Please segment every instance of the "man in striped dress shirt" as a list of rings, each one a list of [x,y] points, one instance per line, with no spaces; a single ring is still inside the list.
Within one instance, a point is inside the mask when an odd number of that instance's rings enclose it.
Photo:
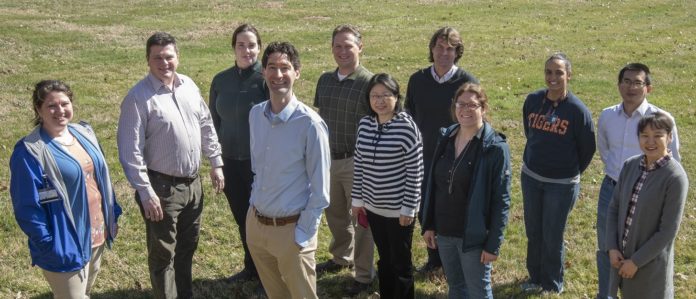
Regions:
[[[178,51],[175,38],[168,33],[157,32],[148,39],[146,49],[149,74],[132,88],[122,102],[118,130],[119,157],[126,177],[136,191],[135,196],[146,226],[149,272],[155,298],[192,298],[192,258],[197,246],[203,205],[203,195],[199,174],[201,154],[208,158],[211,164],[210,176],[215,190],[220,193],[224,185],[221,150],[209,111],[195,83],[187,76],[176,73],[178,62]]]

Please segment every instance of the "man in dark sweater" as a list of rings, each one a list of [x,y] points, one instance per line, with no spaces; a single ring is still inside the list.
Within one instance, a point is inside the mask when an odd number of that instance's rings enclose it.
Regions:
[[[450,114],[450,105],[456,89],[466,82],[479,83],[475,77],[462,68],[456,65],[463,53],[463,45],[459,32],[452,27],[442,27],[436,31],[430,39],[429,48],[429,60],[433,65],[417,71],[409,78],[405,104],[406,109],[412,116],[421,132],[423,140],[423,154],[425,171],[427,172],[431,164],[440,128],[445,128],[453,123]],[[428,273],[441,267],[441,262],[436,249],[428,249],[428,262],[417,271],[423,273]],[[419,220],[423,216],[419,211]]]

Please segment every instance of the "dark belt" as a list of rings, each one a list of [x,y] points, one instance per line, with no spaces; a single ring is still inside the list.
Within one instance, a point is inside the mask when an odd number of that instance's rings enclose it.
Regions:
[[[255,216],[260,223],[265,225],[278,226],[283,226],[287,224],[296,223],[300,217],[299,213],[298,215],[283,217],[275,217],[277,218],[269,217],[265,216],[261,214],[254,208],[253,207]]]
[[[342,153],[331,153],[331,156],[332,160],[336,160],[345,159],[349,158],[353,156],[353,152],[344,152]]]
[[[606,176],[606,177],[614,187],[615,185],[616,187],[617,181],[613,180],[612,178],[607,175]]]
[[[198,174],[193,177],[178,177],[172,176],[165,174],[149,169],[147,171],[148,175],[157,180],[160,181],[168,182],[172,184],[190,184],[195,181],[198,177]]]

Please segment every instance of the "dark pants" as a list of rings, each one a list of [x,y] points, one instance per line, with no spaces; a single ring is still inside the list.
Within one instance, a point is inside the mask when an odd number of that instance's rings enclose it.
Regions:
[[[157,177],[150,175],[150,183],[159,198],[164,217],[161,221],[154,222],[145,218],[143,208],[137,191],[135,197],[138,204],[146,226],[148,257],[148,263],[154,298],[192,298],[192,259],[198,243],[201,217],[203,206],[203,195],[200,177],[188,184],[184,183],[175,184]]]
[[[253,178],[253,174],[251,170],[251,164],[250,160],[235,160],[223,158],[224,165],[222,169],[225,179],[225,185],[224,192],[236,223],[237,223],[240,237],[244,252],[244,269],[252,274],[256,275],[257,271],[247,245],[246,230],[246,217],[249,206],[249,202]]]
[[[373,213],[368,210],[367,213],[368,220],[379,255],[378,268],[378,274],[380,293],[380,298],[387,299],[407,299],[415,297],[412,259],[411,248],[414,224],[404,227],[399,224],[399,219],[384,217]]]
[[[521,186],[523,197],[524,218],[527,240],[527,268],[530,278],[530,282],[541,285],[543,290],[559,293],[563,291],[564,265],[564,234],[568,217],[579,194],[580,184],[562,184],[542,182],[531,177],[523,172],[521,176]]]
[[[439,252],[437,248],[433,249],[426,247],[427,253],[428,258],[426,263],[439,267],[443,264],[442,263]],[[419,204],[420,206],[417,216],[420,223],[422,225],[424,206],[424,200],[421,200]],[[425,173],[428,174],[430,170],[429,169],[431,166],[432,162],[430,158],[425,158],[425,156],[423,160],[424,164]],[[424,195],[426,190],[427,182],[423,182],[421,186],[421,195]]]

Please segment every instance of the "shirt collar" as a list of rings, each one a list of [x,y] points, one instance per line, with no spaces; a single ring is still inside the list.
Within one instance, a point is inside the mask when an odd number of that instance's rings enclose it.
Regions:
[[[359,64],[356,69],[342,80],[339,77],[339,72],[338,68],[336,68],[333,75],[334,79],[335,79],[339,82],[347,80],[355,80],[356,77],[363,67]]]
[[[449,81],[454,75],[458,68],[456,65],[452,65],[452,66],[448,72],[446,73],[440,78],[437,74],[435,70],[435,65],[431,66],[431,74],[435,80],[439,83],[443,83]]]
[[[668,153],[668,154],[654,162],[652,165],[647,165],[646,158],[644,154],[640,161],[639,168],[641,171],[645,171],[650,172],[658,169],[666,165],[671,159],[671,153]]]
[[[291,99],[287,105],[278,113],[274,115],[271,110],[271,100],[269,99],[265,108],[264,114],[267,119],[273,123],[283,122],[287,122],[288,120],[297,109],[299,105],[299,102],[294,94]]]
[[[161,88],[165,88],[168,90],[170,89],[160,80],[151,73],[148,73],[147,78],[151,85],[154,89],[155,91],[159,91]],[[183,79],[175,73],[174,78],[174,82],[173,86],[176,88],[184,83]]]
[[[641,117],[644,116],[647,111],[649,107],[649,104],[646,97],[642,102],[636,109],[633,113],[635,114],[637,111]],[[620,114],[624,114],[625,116],[624,108],[624,104],[622,101],[619,106],[618,113]],[[627,116],[631,118],[631,115]]]

